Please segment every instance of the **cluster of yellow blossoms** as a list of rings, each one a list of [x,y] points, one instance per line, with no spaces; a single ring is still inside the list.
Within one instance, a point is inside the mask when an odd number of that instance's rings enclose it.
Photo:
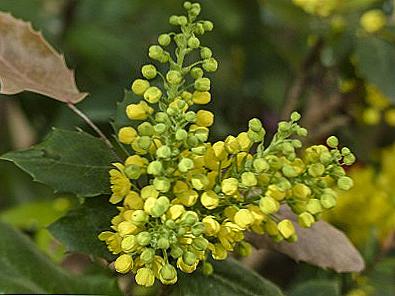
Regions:
[[[298,216],[299,225],[310,227],[325,210],[334,207],[336,202],[336,187],[345,190],[351,189],[353,183],[340,165],[351,165],[356,159],[347,147],[339,150],[337,137],[330,137],[327,142],[329,148],[323,145],[307,147],[302,158],[297,157],[296,150],[302,147],[300,140],[290,138],[294,135],[305,136],[308,132],[297,124],[300,114],[292,113],[290,122],[280,122],[277,132],[269,145],[264,146],[265,131],[259,119],[250,119],[247,131],[212,144],[208,142],[209,128],[213,123],[214,117],[210,111],[196,109],[196,105],[202,105],[210,102],[210,81],[203,73],[216,71],[217,63],[209,48],[201,46],[198,36],[214,29],[210,21],[195,21],[200,11],[200,4],[184,2],[187,16],[170,16],[170,24],[180,26],[182,33],[161,34],[158,39],[159,44],[149,47],[149,57],[157,62],[170,65],[166,74],[161,74],[153,64],[142,66],[142,79],[134,80],[132,90],[141,101],[127,106],[126,113],[131,120],[131,126],[123,127],[118,134],[119,141],[129,146],[135,152],[122,163],[116,163],[110,173],[113,193],[109,202],[118,205],[119,213],[112,221],[112,230],[101,233],[99,238],[107,243],[109,251],[118,255],[114,268],[121,273],[133,272],[138,285],[151,286],[157,278],[164,284],[174,284],[177,280],[177,269],[187,273],[193,272],[202,260],[202,270],[207,274],[212,273],[212,266],[206,260],[210,254],[215,260],[224,260],[230,252],[237,249],[241,254],[248,254],[250,246],[244,239],[245,232],[250,231],[261,234],[266,233],[278,241],[283,240],[293,241],[297,239],[293,223],[287,219],[282,220],[276,215],[282,204],[287,204]],[[172,40],[175,44],[174,56],[166,50]],[[198,50],[200,58],[196,63],[192,61]]]
[[[328,17],[334,12],[341,2],[342,1],[336,0],[293,0],[294,4],[300,7],[306,12],[310,14],[315,15],[322,17]]]
[[[366,87],[366,101],[368,106],[363,112],[362,117],[364,122],[369,125],[375,125],[379,124],[383,115],[385,122],[390,126],[395,126],[395,109],[390,99],[386,96],[375,86],[369,83]]]
[[[354,243],[361,247],[365,245],[372,236],[382,240],[395,231],[395,191],[393,185],[395,181],[395,145],[382,151],[380,162],[379,170],[371,166],[365,167],[357,167],[351,170],[350,174],[355,181],[355,186],[349,191],[340,194],[336,208],[328,212],[325,218],[332,223],[344,230]]]

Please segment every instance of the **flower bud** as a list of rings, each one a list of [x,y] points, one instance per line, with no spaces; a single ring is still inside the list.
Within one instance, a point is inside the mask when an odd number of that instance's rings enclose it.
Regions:
[[[175,134],[176,140],[181,141],[185,141],[188,136],[188,134],[186,130],[182,129],[178,129]]]
[[[166,80],[171,84],[175,85],[180,84],[183,78],[180,72],[175,70],[170,70],[166,75]]]
[[[210,21],[204,21],[203,24],[204,30],[209,32],[213,30],[214,26],[212,22]]]
[[[150,244],[151,240],[151,234],[149,232],[143,231],[145,232],[140,232],[136,237],[136,239],[137,243],[141,246],[146,246]]]
[[[306,206],[306,210],[312,214],[315,215],[321,213],[323,210],[320,201],[317,199],[310,199],[307,204]]]
[[[169,240],[166,238],[163,237],[159,238],[159,239],[157,243],[157,247],[160,249],[165,250],[169,248],[170,246]]]
[[[194,265],[197,259],[197,258],[195,254],[189,251],[185,251],[187,252],[184,252],[182,258],[185,264],[189,265],[190,266]]]
[[[143,66],[141,72],[142,74],[145,78],[150,80],[155,78],[157,74],[157,70],[155,66],[151,64],[148,64]]]
[[[290,115],[291,120],[295,122],[300,120],[301,116],[298,112],[292,112],[291,117]]]
[[[184,16],[179,16],[179,17],[178,21],[179,25],[184,26],[188,23],[188,21],[186,17]]]
[[[131,217],[131,221],[135,224],[139,226],[141,226],[145,224],[148,220],[148,217],[146,213],[142,210],[137,210],[133,212]]]
[[[206,216],[202,221],[204,225],[204,231],[206,235],[211,236],[215,236],[220,230],[220,224],[211,216]]]
[[[121,243],[121,247],[123,251],[128,253],[132,252],[138,247],[138,243],[136,237],[137,236],[131,235],[130,236],[126,236],[122,241]]]
[[[140,259],[145,263],[151,263],[154,259],[155,254],[155,250],[151,248],[145,248],[143,252],[140,255]]]
[[[157,112],[155,115],[155,121],[159,123],[164,123],[168,122],[169,118],[167,114],[164,112]]]
[[[150,87],[150,83],[146,80],[141,79],[137,79],[132,83],[132,87],[131,88],[133,92],[137,95],[142,96],[146,90]]]
[[[161,46],[165,47],[169,45],[171,41],[171,38],[169,34],[161,34],[158,38],[158,42]]]
[[[209,92],[205,91],[195,91],[193,94],[192,99],[193,103],[198,104],[208,104],[211,100],[211,95]],[[199,78],[199,79],[195,81],[197,81],[200,79],[205,79],[203,78]]]
[[[159,161],[153,161],[148,165],[147,169],[147,173],[152,175],[157,176],[161,175],[163,171],[163,166],[161,162]]]
[[[133,265],[133,260],[131,256],[126,254],[123,254],[117,258],[114,264],[114,266],[117,272],[121,273],[125,273],[129,272],[132,269]]]
[[[184,2],[183,6],[186,10],[190,10],[192,7],[192,6],[191,2],[187,1],[185,2]]]
[[[134,179],[134,180],[138,179],[141,175],[142,172],[140,167],[135,165],[129,165],[125,167],[124,172],[126,176],[130,179]]]
[[[150,147],[152,143],[152,139],[150,137],[146,136],[142,136],[137,138],[137,143],[138,147],[142,149],[143,150],[148,150]]]
[[[199,47],[200,46],[200,42],[198,38],[194,37],[190,37],[192,38],[189,38],[188,42],[188,46],[193,49],[195,49]]]
[[[214,121],[214,114],[209,111],[203,110],[199,110],[196,115],[197,115],[196,120],[196,124],[203,127],[208,127],[212,125]]]
[[[325,172],[325,166],[323,164],[319,163],[314,163],[308,168],[308,172],[310,176],[314,177],[318,177],[322,176]]]
[[[183,255],[183,251],[180,247],[176,246],[172,246],[170,253],[171,256],[176,259],[177,258],[181,257]]]
[[[164,145],[160,147],[156,150],[156,154],[158,158],[167,159],[171,157],[171,151],[170,147],[169,147],[165,145]]]
[[[188,211],[184,213],[181,218],[182,223],[186,225],[191,225],[195,224],[198,220],[198,214],[192,211]]]
[[[204,73],[202,69],[198,67],[193,67],[190,72],[190,75],[196,80],[203,77]]]
[[[260,120],[256,118],[252,118],[254,119],[249,120],[249,129],[250,129],[255,132],[260,132],[263,128],[262,124]]]
[[[295,234],[295,229],[293,223],[288,219],[283,219],[277,226],[279,231],[282,236],[286,239],[290,238],[291,236]]]
[[[250,172],[244,172],[241,176],[241,181],[242,185],[246,186],[247,187],[252,187],[257,185],[257,179],[254,173]]]
[[[315,220],[313,216],[310,213],[306,212],[302,212],[298,217],[298,224],[303,227],[308,228],[312,226],[315,222]]]
[[[322,206],[327,209],[333,208],[336,204],[336,199],[332,196],[334,195],[330,194],[324,193],[321,197],[320,199],[321,203]]]
[[[171,283],[175,283],[177,280],[177,272],[175,268],[171,264],[167,263],[160,269],[160,278],[163,284]]]
[[[348,154],[343,157],[344,164],[348,165],[352,165],[356,160],[355,155],[351,153]]]
[[[205,92],[210,90],[211,83],[209,79],[207,78],[200,78],[196,80],[195,81],[194,86],[196,90],[201,92]]]
[[[208,72],[215,72],[218,68],[218,62],[214,58],[210,58],[204,61],[202,66],[204,70],[206,70]]]
[[[131,104],[127,106],[126,112],[129,119],[136,120],[145,120],[148,116],[148,115],[152,114],[154,110],[150,107],[148,106],[146,102],[142,101],[141,101],[137,104]]]
[[[197,190],[203,190],[208,186],[209,182],[209,181],[206,175],[202,174],[196,174],[198,175],[194,175],[191,180],[192,186]]]
[[[202,235],[205,229],[205,227],[203,223],[199,222],[198,222],[193,225],[191,230],[192,234],[196,237]]]
[[[153,86],[155,87],[150,87],[145,91],[144,95],[144,99],[150,103],[153,104],[157,103],[160,99],[162,95],[162,91],[157,87]]]
[[[267,196],[265,197],[263,197],[260,199],[259,206],[262,212],[266,214],[273,214],[279,211],[280,205],[278,201],[271,197]]]
[[[248,227],[254,222],[254,218],[250,211],[246,209],[239,209],[241,210],[237,211],[234,217],[234,222],[239,226],[244,229]]]
[[[199,15],[201,11],[201,7],[199,3],[193,3],[190,10],[190,14],[195,17]]]
[[[236,249],[237,253],[241,256],[246,257],[250,255],[251,255],[252,251],[252,246],[248,242],[242,241],[237,245]]]
[[[200,198],[201,204],[206,208],[212,210],[210,209],[214,209],[218,206],[219,202],[219,199],[217,195],[214,191],[207,191],[202,194]]]
[[[208,59],[212,57],[212,53],[211,49],[210,49],[207,47],[203,47],[200,51],[200,55],[203,60],[204,60]]]
[[[198,237],[194,239],[193,240],[192,245],[195,249],[199,251],[203,251],[207,249],[208,245],[209,242],[204,238],[202,237]]]
[[[161,60],[164,53],[163,49],[159,46],[158,45],[154,45],[149,48],[149,57],[155,60],[161,61],[159,60]]]
[[[214,270],[213,265],[208,262],[204,262],[202,268],[202,270],[203,274],[207,276],[212,274]]]
[[[156,177],[153,182],[154,187],[157,191],[162,192],[168,192],[170,189],[171,185],[170,180],[164,177]]]
[[[379,9],[373,9],[366,12],[361,16],[360,21],[361,26],[366,32],[370,33],[374,33],[379,31],[386,25],[386,21],[387,19],[385,14]]]
[[[142,122],[137,128],[138,132],[140,135],[141,136],[152,136],[154,132],[153,126],[148,122]]]
[[[166,131],[167,130],[167,126],[166,125],[162,123],[159,123],[154,126],[154,130],[155,134],[160,135]]]
[[[237,179],[235,178],[226,178],[228,179],[224,179],[221,184],[221,189],[224,194],[229,195],[233,195],[237,193],[238,191],[238,185],[239,183]]]
[[[342,177],[340,177],[337,182],[337,185],[339,189],[347,191],[353,187],[353,181],[350,177],[344,176]]]
[[[136,130],[132,127],[124,127],[120,129],[118,133],[118,138],[121,143],[126,144],[130,144],[137,138],[137,134]]]
[[[253,160],[253,166],[256,172],[259,173],[265,172],[270,169],[270,167],[268,163],[265,159],[261,158],[260,158]]]
[[[337,138],[337,137],[334,136],[330,136],[327,140],[326,142],[328,146],[332,148],[336,148],[339,144],[339,142]]]
[[[155,276],[153,271],[149,268],[145,267],[137,270],[137,272],[135,276],[136,283],[141,286],[149,287],[153,285],[155,280]]]
[[[193,161],[191,159],[187,158],[182,158],[178,165],[178,169],[182,172],[185,173],[192,169],[193,169],[194,165]]]

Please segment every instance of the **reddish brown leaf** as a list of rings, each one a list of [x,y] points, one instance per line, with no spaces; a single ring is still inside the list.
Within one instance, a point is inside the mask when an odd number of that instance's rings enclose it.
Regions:
[[[77,88],[73,71],[68,68],[63,57],[50,45],[46,41],[40,33],[33,30],[31,24],[15,18],[7,13],[0,12],[0,80],[1,84],[0,93],[9,95],[18,93],[26,90],[38,93],[66,103],[77,103],[86,97],[87,93],[81,93]]]
[[[319,267],[332,269],[338,272],[361,272],[365,267],[364,260],[358,251],[349,240],[344,233],[324,221],[319,221],[310,228],[301,228],[294,222],[298,237],[298,241],[294,243],[283,242],[277,243],[265,235],[261,236],[253,235],[249,237],[250,241],[258,248],[270,249],[287,255],[297,261],[303,261]],[[281,217],[297,221],[295,216],[288,208],[283,208],[281,212]]]

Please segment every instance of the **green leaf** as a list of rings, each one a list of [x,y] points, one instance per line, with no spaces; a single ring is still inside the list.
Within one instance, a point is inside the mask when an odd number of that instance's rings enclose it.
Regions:
[[[172,289],[169,295],[174,296],[180,295],[187,296],[199,296],[203,295],[208,296],[226,296],[230,295],[247,296],[279,296],[283,295],[279,288],[269,281],[261,277],[253,271],[247,269],[234,259],[229,259],[225,261],[213,262],[214,272],[212,275],[208,276],[203,275],[200,271],[197,271],[192,274],[182,274],[177,283]]]
[[[132,91],[125,90],[124,95],[124,97],[122,101],[117,103],[116,111],[115,112],[114,116],[113,127],[116,133],[123,127],[128,126],[133,126],[133,123],[137,123],[132,121],[127,117],[126,112],[126,108],[129,104],[136,103],[140,100],[139,99]]]
[[[109,193],[110,189],[108,173],[112,162],[116,161],[116,156],[101,140],[86,133],[54,129],[44,142],[26,150],[10,152],[0,157],[2,159],[14,162],[19,167],[31,175],[35,181],[46,184],[53,188],[57,192],[67,192],[86,197],[95,196]]]
[[[339,285],[336,281],[330,280],[312,280],[310,281],[304,282],[298,285],[290,291],[289,296],[304,296],[308,295],[321,296],[340,296],[340,289]]]
[[[18,294],[22,293],[39,294],[92,294],[121,295],[115,281],[101,275],[99,276],[78,277],[70,274],[56,265],[47,257],[37,250],[34,244],[30,239],[7,224],[0,223],[0,294]]]
[[[118,212],[116,208],[108,202],[106,197],[99,197],[101,198],[90,199],[86,199],[84,203],[78,208],[72,210],[67,214],[49,226],[49,230],[53,235],[56,238],[65,245],[66,249],[70,251],[76,251],[105,258],[110,260],[114,258],[109,252],[103,242],[98,239],[98,234],[104,230],[108,230],[111,224],[111,220]]]
[[[356,52],[357,66],[361,76],[371,83],[378,87],[380,90],[394,102],[395,102],[395,66],[394,68],[395,60],[395,46],[381,39],[374,37],[367,38],[359,38],[356,45]]]

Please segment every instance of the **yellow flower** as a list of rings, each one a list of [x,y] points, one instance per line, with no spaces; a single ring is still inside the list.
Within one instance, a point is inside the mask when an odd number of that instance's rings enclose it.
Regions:
[[[222,181],[221,186],[222,192],[226,194],[227,195],[233,195],[237,193],[238,191],[238,185],[239,183],[237,179],[235,178],[227,178]]]
[[[219,232],[220,228],[220,224],[215,220],[213,216],[206,216],[206,217],[202,219],[203,225],[204,223],[205,228],[204,232],[209,236],[214,236]]]
[[[134,128],[130,127],[124,127],[120,129],[118,133],[118,138],[121,143],[126,144],[132,144],[132,143],[137,137],[137,132]]]
[[[110,201],[111,203],[115,204],[119,202],[129,193],[131,185],[130,181],[123,172],[124,167],[121,163],[117,163],[113,165],[118,168],[118,170],[114,169],[109,170],[111,186],[112,194]]]
[[[244,229],[245,229],[249,226],[254,222],[254,217],[249,210],[245,209],[242,209],[237,212],[236,213],[234,217],[234,222],[239,226]]]
[[[216,193],[215,192],[210,190],[210,191],[205,192],[201,195],[200,200],[203,206],[208,209],[214,209],[218,206],[219,202],[219,199]]]
[[[121,273],[125,273],[129,272],[132,269],[133,265],[133,260],[131,256],[126,254],[123,254],[117,258],[114,264],[114,266],[117,272]]]
[[[220,244],[211,244],[210,246],[209,244],[209,249],[210,249],[212,253],[212,257],[216,260],[224,260],[227,258],[228,254],[225,248]]]
[[[154,109],[149,106],[148,105],[145,101],[141,101],[137,104],[131,104],[127,106],[126,112],[128,117],[133,120],[143,120],[147,119],[149,115],[153,113]]]
[[[192,99],[193,103],[198,104],[208,104],[211,100],[211,95],[209,92],[205,91],[206,92],[195,91],[192,96]]]
[[[143,209],[144,202],[137,192],[132,191],[125,197],[124,204],[126,206],[132,210],[136,210]]]
[[[285,219],[280,222],[279,223],[277,226],[280,233],[286,240],[295,234],[295,229],[293,224],[290,220],[286,219]]]
[[[366,12],[361,16],[360,21],[361,26],[366,32],[370,33],[374,33],[380,31],[386,24],[386,17],[384,13],[380,10],[378,9],[373,9],[375,10],[370,10]]]
[[[144,268],[139,268],[135,276],[135,279],[137,284],[142,286],[149,287],[153,285],[155,280],[155,276],[153,270],[149,268],[144,267]]]
[[[145,158],[138,155],[134,155],[129,157],[128,157],[125,162],[125,165],[134,165],[140,167],[146,167],[148,164],[148,160]]]
[[[203,127],[208,127],[212,125],[214,121],[214,116],[212,112],[204,110],[199,110],[197,113],[196,124]]]

